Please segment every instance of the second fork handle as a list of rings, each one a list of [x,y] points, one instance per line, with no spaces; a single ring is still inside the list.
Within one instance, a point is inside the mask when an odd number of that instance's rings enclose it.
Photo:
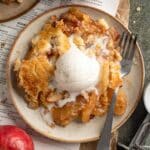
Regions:
[[[98,141],[97,150],[110,150],[110,146],[111,134],[113,119],[114,109],[116,101],[116,96],[118,92],[118,87],[114,92],[113,94],[111,103],[109,107],[106,119],[104,126],[104,127],[101,133],[100,140]]]

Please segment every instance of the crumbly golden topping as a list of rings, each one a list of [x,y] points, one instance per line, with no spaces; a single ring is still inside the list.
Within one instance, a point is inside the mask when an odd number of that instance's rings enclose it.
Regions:
[[[120,49],[118,45],[119,35],[118,31],[113,27],[109,27],[105,19],[101,18],[97,20],[94,20],[88,15],[75,8],[71,8],[70,10],[64,13],[59,17],[53,16],[48,20],[40,32],[32,40],[32,47],[27,54],[24,60],[16,60],[14,67],[15,73],[16,71],[19,86],[23,88],[25,92],[27,102],[31,108],[36,108],[42,105],[47,106],[48,104],[55,103],[69,97],[69,93],[66,91],[60,92],[52,85],[50,81],[52,80],[56,66],[56,62],[59,57],[65,53],[70,49],[69,37],[73,35],[73,41],[80,50],[90,57],[93,56],[100,62],[102,62],[102,67],[101,72],[100,81],[96,87],[98,91],[98,95],[94,92],[88,92],[83,95],[78,95],[75,102],[69,102],[62,107],[56,105],[52,108],[51,112],[53,117],[54,122],[59,125],[64,126],[68,124],[73,120],[78,119],[82,122],[87,122],[95,116],[101,116],[107,113],[108,107],[110,103],[113,91],[118,87],[122,85],[122,79],[120,75],[120,66],[121,56],[119,51]],[[118,94],[115,110],[115,115],[121,115],[125,112],[127,105],[127,99],[125,94],[122,92]],[[89,98],[87,100],[84,95]]]

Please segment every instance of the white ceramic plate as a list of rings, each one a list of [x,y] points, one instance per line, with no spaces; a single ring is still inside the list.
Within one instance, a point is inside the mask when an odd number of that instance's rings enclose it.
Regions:
[[[59,15],[64,12],[68,10],[71,6],[61,7],[52,9],[38,17],[26,26],[26,28],[20,33],[13,46],[10,52],[7,69],[7,75],[9,91],[12,100],[15,106],[19,113],[25,121],[27,123],[35,130],[45,136],[49,138],[61,141],[70,142],[83,142],[92,141],[98,139],[100,133],[104,125],[105,117],[97,117],[92,120],[88,123],[84,124],[74,122],[65,127],[66,128],[57,126],[54,128],[49,127],[42,119],[39,110],[33,110],[28,108],[24,100],[22,95],[20,93],[16,88],[16,83],[14,78],[13,67],[14,62],[16,58],[22,59],[25,55],[29,48],[31,40],[35,34],[39,32],[39,31],[47,20],[48,20],[51,15]],[[131,71],[129,75],[125,78],[123,87],[127,94],[128,98],[128,105],[126,113],[120,117],[114,117],[113,126],[113,131],[117,129],[122,125],[123,125],[135,109],[139,101],[142,91],[143,87],[144,75],[144,69],[143,58],[140,50],[137,44],[136,49],[134,64]],[[107,14],[99,10],[91,8],[86,6],[82,6],[76,5],[79,9],[85,12],[94,18],[101,18],[99,17],[105,18],[110,25],[116,27],[120,33],[124,31],[129,32],[121,23],[114,18]]]

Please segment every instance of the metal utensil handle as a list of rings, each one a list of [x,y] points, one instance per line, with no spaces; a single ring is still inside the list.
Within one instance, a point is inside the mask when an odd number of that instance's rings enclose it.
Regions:
[[[118,90],[115,90],[113,94],[111,103],[109,107],[106,119],[103,130],[102,131],[100,139],[97,146],[97,150],[109,150],[110,144],[111,134],[113,119],[114,110],[116,99],[116,95]]]

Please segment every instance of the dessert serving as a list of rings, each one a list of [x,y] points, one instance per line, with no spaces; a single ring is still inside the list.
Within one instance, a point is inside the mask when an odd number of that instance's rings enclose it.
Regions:
[[[113,91],[118,87],[122,86],[122,81],[120,67],[121,56],[120,53],[120,49],[118,45],[119,38],[119,34],[115,28],[108,25],[104,18],[100,18],[99,20],[94,20],[88,15],[75,8],[71,8],[59,17],[53,16],[49,19],[39,33],[39,34],[34,37],[31,42],[31,47],[23,60],[17,59],[14,65],[14,70],[16,74],[18,85],[25,91],[25,99],[31,109],[36,109],[42,106],[42,117],[47,121],[45,115],[50,114],[55,124],[62,126],[66,126],[74,120],[79,121],[84,123],[89,121],[96,116],[102,116],[106,114],[110,103]],[[124,92],[120,90],[118,94],[115,109],[115,115],[122,115],[125,113],[127,105],[127,98]]]

